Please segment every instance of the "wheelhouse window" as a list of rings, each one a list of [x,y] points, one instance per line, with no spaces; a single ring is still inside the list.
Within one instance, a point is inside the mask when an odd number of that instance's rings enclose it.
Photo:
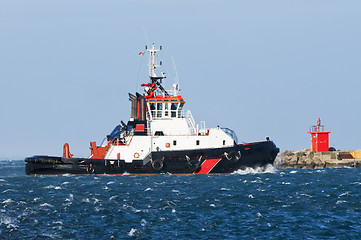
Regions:
[[[149,103],[149,109],[150,107],[152,117],[155,117],[156,115],[156,110],[155,112],[156,108],[156,104],[154,103]]]
[[[183,115],[183,108],[184,104],[183,99],[179,100],[180,99],[170,99],[164,98],[166,99],[152,99],[148,100],[147,106],[148,108],[147,114],[150,114],[152,118],[163,118],[163,117],[167,118],[171,117],[172,118],[181,118]]]
[[[177,117],[177,113],[178,103],[171,103],[171,117]]]
[[[180,103],[178,110],[178,118],[181,118],[182,116],[182,111],[184,104],[185,103]]]
[[[164,110],[165,108],[164,116],[167,116],[165,117],[169,116],[169,103],[164,103]]]
[[[162,108],[163,103],[157,103],[157,117],[161,118],[162,116],[162,112],[163,106]]]
[[[200,141],[198,140],[196,140],[196,145],[200,145]]]

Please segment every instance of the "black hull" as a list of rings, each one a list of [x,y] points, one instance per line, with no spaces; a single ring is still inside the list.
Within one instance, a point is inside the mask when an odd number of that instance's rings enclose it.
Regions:
[[[76,158],[68,158],[45,156],[35,156],[26,158],[26,175],[56,175],[71,174],[75,175],[94,174],[100,174],[121,175],[126,173],[144,175],[164,173],[177,174],[228,174],[240,169],[260,167],[273,163],[279,151],[275,144],[271,141],[239,145],[232,147],[224,148],[192,150],[172,151],[166,151],[152,152],[150,158],[143,160],[133,160],[132,163],[127,163],[123,160]]]

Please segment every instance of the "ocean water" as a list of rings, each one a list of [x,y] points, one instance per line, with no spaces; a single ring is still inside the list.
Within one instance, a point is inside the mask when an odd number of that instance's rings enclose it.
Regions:
[[[24,162],[19,160],[14,161],[2,160],[0,164],[0,239],[331,239],[359,239],[361,235],[361,169],[346,168],[318,170],[278,170],[271,167],[255,170],[249,169],[228,175],[201,175],[179,176],[170,175],[140,176],[131,175],[121,176],[94,175],[84,176],[60,176],[30,177],[25,175]]]

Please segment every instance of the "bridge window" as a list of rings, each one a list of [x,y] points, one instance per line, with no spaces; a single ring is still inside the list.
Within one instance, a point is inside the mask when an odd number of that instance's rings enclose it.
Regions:
[[[171,103],[171,117],[176,117],[176,113],[178,113],[176,111],[178,107],[178,103]]]
[[[163,103],[157,103],[157,117],[162,117],[162,107]]]
[[[167,103],[164,104],[165,112],[164,116],[169,116],[169,104]]]
[[[149,103],[149,109],[150,107],[152,117],[155,117],[155,113],[156,105],[155,103]]]
[[[199,145],[200,143],[200,141],[198,140],[196,140],[196,145]]]
[[[179,118],[182,117],[182,109],[184,105],[184,103],[180,103],[180,105],[178,111],[178,116]]]

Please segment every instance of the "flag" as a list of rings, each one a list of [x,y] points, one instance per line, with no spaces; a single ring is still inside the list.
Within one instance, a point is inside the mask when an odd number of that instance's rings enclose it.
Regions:
[[[146,53],[142,52],[139,52],[139,55],[144,55]]]

